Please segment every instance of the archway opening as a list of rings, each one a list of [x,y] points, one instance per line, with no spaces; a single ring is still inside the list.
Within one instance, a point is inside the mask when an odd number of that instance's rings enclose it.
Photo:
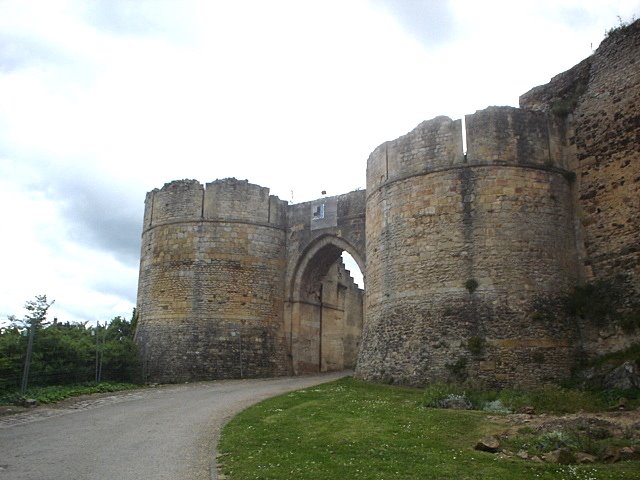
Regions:
[[[300,263],[291,308],[291,349],[293,370],[295,374],[336,371],[355,369],[364,319],[364,290],[357,282],[365,283],[359,265],[342,243],[327,241],[307,253]],[[344,257],[350,266],[346,267]]]
[[[355,260],[346,250],[342,252],[341,258],[344,265],[346,269],[349,273],[354,282],[360,289],[364,290],[364,277],[363,273]]]

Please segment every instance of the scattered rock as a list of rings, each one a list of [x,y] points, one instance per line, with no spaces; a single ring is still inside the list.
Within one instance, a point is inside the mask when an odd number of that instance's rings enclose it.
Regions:
[[[575,456],[577,463],[582,464],[588,464],[595,463],[597,459],[597,457],[593,455],[582,452],[576,452]]]
[[[534,407],[530,406],[522,406],[524,407],[520,407],[517,411],[517,413],[531,415],[535,413],[535,411]]]
[[[493,453],[497,452],[500,446],[499,440],[494,436],[488,436],[479,440],[476,444],[474,448],[477,450]]]
[[[640,370],[637,363],[634,361],[627,361],[605,375],[603,381],[603,386],[606,388],[615,388],[623,390],[633,388],[640,388]]]
[[[576,463],[576,458],[574,454],[568,449],[564,448],[560,448],[543,455],[543,459],[548,463],[569,464]]]
[[[615,463],[620,461],[621,457],[620,453],[620,449],[616,448],[617,447],[608,446],[604,451],[600,457],[603,462],[608,463]]]
[[[468,410],[473,408],[471,403],[465,396],[452,394],[439,401],[440,408],[451,409]]]
[[[36,407],[38,405],[38,401],[34,399],[25,399],[23,400],[22,400],[21,404],[23,407],[30,408]]]
[[[631,447],[622,447],[619,451],[620,459],[623,460],[636,460],[640,459],[640,453],[637,448]]]
[[[624,400],[619,403],[627,405],[627,410],[592,412],[581,412],[557,416],[553,415],[516,413],[504,416],[488,416],[491,421],[508,425],[506,430],[491,437],[485,437],[474,447],[479,450],[497,453],[494,458],[518,458],[533,462],[575,463],[579,464],[610,463],[622,460],[640,462],[640,445],[634,445],[640,438],[640,408],[630,410],[629,406],[633,402]],[[541,435],[551,432],[558,432],[575,435],[580,439],[591,442],[595,448],[602,449],[607,442],[600,441],[612,438],[618,447],[611,446],[598,455],[564,448],[547,454],[543,458],[529,453],[524,449],[511,453],[502,448],[513,438]],[[624,448],[619,445],[632,445]]]

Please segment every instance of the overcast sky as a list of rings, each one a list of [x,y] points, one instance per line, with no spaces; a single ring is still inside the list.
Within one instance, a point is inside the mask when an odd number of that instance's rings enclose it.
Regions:
[[[0,319],[12,314],[22,317],[24,302],[41,293],[56,301],[49,314],[63,321],[106,321],[116,315],[129,317],[136,297],[144,193],[174,179],[193,178],[203,182],[231,176],[265,186],[282,199],[300,202],[319,197],[324,189],[330,196],[365,187],[366,158],[377,145],[406,133],[422,121],[441,114],[456,118],[491,105],[517,105],[518,96],[590,55],[604,37],[607,29],[640,14],[639,0],[426,1],[380,0],[255,1],[125,0],[0,0],[0,206],[3,219],[0,252]]]

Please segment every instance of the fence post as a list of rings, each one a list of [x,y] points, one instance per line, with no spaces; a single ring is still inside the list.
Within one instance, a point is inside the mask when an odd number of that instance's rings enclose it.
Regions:
[[[28,379],[33,348],[33,340],[35,332],[35,325],[31,324],[29,327],[29,331],[27,351],[25,361],[22,379],[21,386],[21,392],[23,395],[26,391],[28,384]]]
[[[99,383],[99,328],[100,327],[99,322],[96,322],[95,333],[96,340],[95,353],[95,383]]]

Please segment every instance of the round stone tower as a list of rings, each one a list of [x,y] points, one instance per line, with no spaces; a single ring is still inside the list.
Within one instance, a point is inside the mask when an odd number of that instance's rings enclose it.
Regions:
[[[577,260],[573,220],[572,176],[565,158],[567,150],[561,126],[545,114],[508,107],[492,107],[466,117],[467,154],[463,155],[461,123],[442,116],[423,123],[410,133],[378,147],[369,157],[367,172],[366,241],[367,277],[366,316],[356,375],[369,380],[418,385],[437,379],[480,379],[492,384],[528,384],[566,377],[573,362],[575,329],[558,317],[557,295],[570,289],[577,281]]]
[[[181,381],[211,378],[234,378],[281,375],[289,373],[285,338],[283,327],[286,203],[269,194],[269,189],[234,179],[224,179],[203,185],[193,180],[174,181],[148,193],[146,198],[138,295],[139,322],[136,337],[143,359],[146,379],[153,381]]]

